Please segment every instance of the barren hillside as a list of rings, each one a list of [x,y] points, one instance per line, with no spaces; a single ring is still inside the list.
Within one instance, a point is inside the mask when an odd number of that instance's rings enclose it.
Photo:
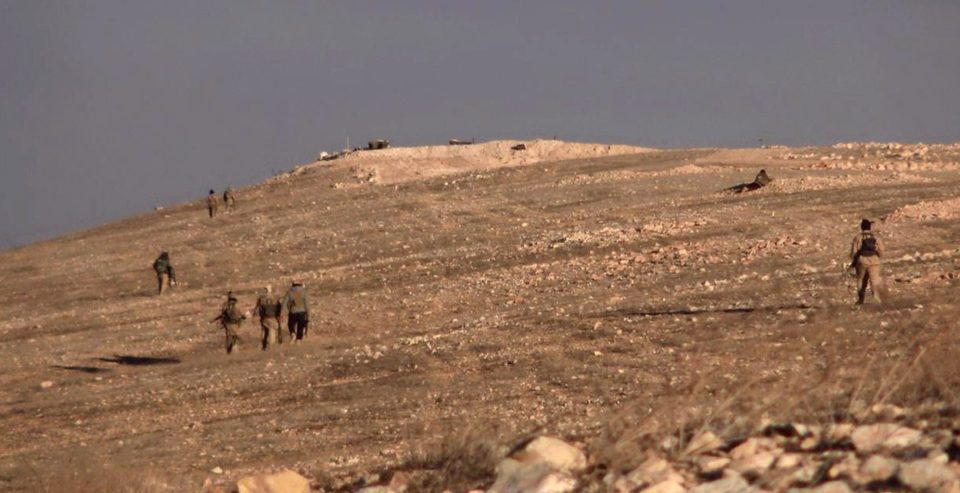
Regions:
[[[853,143],[826,148],[661,150],[537,141],[511,152],[512,141],[455,147],[368,151],[313,164],[239,191],[237,210],[209,219],[200,200],[0,254],[0,352],[0,491],[123,491],[102,486],[155,480],[157,491],[200,491],[202,484],[226,484],[249,473],[291,468],[310,478],[316,491],[349,490],[405,470],[423,490],[488,488],[494,475],[479,448],[501,456],[522,438],[543,434],[561,437],[586,451],[592,467],[584,482],[604,491],[603,471],[628,471],[643,460],[651,444],[670,436],[682,441],[702,426],[734,434],[740,419],[835,421],[857,406],[880,402],[912,407],[934,399],[955,411],[960,373],[956,297],[960,266],[960,147]],[[282,290],[294,279],[303,279],[312,297],[311,326],[305,343],[258,350],[258,321],[244,323],[240,353],[225,355],[222,332],[209,323],[230,289],[249,310],[263,285]],[[892,299],[855,308],[854,280],[842,268],[861,217],[873,218],[888,250],[884,267]],[[151,262],[161,250],[169,251],[180,282],[169,295],[156,296]],[[722,189],[751,179],[762,166],[775,181],[757,192],[734,194]],[[940,415],[946,429],[960,429],[953,410]]]

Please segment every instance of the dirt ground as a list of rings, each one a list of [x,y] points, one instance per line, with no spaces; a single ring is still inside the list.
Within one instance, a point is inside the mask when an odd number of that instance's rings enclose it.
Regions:
[[[712,150],[666,150],[487,169],[370,184],[350,160],[318,164],[239,191],[237,209],[209,220],[201,199],[61,238],[0,253],[0,429],[0,491],[59,491],[76,481],[131,481],[150,476],[195,492],[205,480],[224,483],[248,473],[288,468],[301,471],[323,489],[343,488],[373,472],[409,467],[454,437],[469,434],[506,449],[530,433],[547,433],[582,444],[617,468],[617,451],[649,434],[674,434],[684,412],[721,406],[732,397],[794,396],[764,410],[778,418],[835,414],[855,400],[924,398],[960,383],[956,296],[960,267],[960,225],[952,205],[960,194],[960,151],[955,145],[934,148],[916,161],[937,166],[878,166],[890,157],[853,144],[842,148]],[[229,289],[250,309],[261,286],[282,290],[294,279],[302,279],[311,294],[311,326],[305,343],[259,350],[257,319],[244,323],[240,353],[224,354],[222,331],[210,323]],[[873,218],[888,250],[884,267],[891,295],[886,304],[855,307],[854,281],[843,269],[861,217]],[[151,263],[162,249],[169,251],[181,285],[159,298]],[[764,166],[775,183],[754,193],[733,194],[722,189],[751,179]],[[911,385],[912,394],[886,384],[894,372]]]

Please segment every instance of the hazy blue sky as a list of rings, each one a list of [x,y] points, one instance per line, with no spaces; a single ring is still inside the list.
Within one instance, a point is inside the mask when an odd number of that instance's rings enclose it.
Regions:
[[[960,141],[960,0],[690,1],[463,1],[19,0],[0,1],[0,249],[150,210],[153,206],[203,196],[208,189],[244,185],[310,160],[318,151],[343,148],[348,134],[355,143],[382,136],[399,145],[441,143],[452,137],[486,139],[558,136],[565,139],[671,146],[754,145],[759,137],[770,143],[823,144],[849,140]]]

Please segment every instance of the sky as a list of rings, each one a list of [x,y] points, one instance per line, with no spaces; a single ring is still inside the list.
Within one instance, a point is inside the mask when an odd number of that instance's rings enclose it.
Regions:
[[[759,142],[798,145],[854,141],[960,142],[960,2],[949,0],[595,0],[483,0],[311,1],[263,0],[0,0],[0,250],[152,210],[154,206],[203,197],[209,189],[248,185],[333,150],[383,137],[400,146],[444,143],[450,138],[479,139],[558,137],[562,139],[662,147],[751,146]]]

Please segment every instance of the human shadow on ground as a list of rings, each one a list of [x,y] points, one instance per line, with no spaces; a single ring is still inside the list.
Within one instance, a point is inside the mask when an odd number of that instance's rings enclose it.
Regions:
[[[104,357],[98,358],[99,361],[119,364],[123,365],[140,366],[169,364],[176,364],[181,362],[180,359],[172,357],[153,357],[143,356],[121,355],[115,355],[111,357]]]
[[[52,368],[64,369],[65,370],[75,371],[92,374],[109,372],[112,370],[105,368],[89,366],[73,366],[55,365],[51,365]]]

